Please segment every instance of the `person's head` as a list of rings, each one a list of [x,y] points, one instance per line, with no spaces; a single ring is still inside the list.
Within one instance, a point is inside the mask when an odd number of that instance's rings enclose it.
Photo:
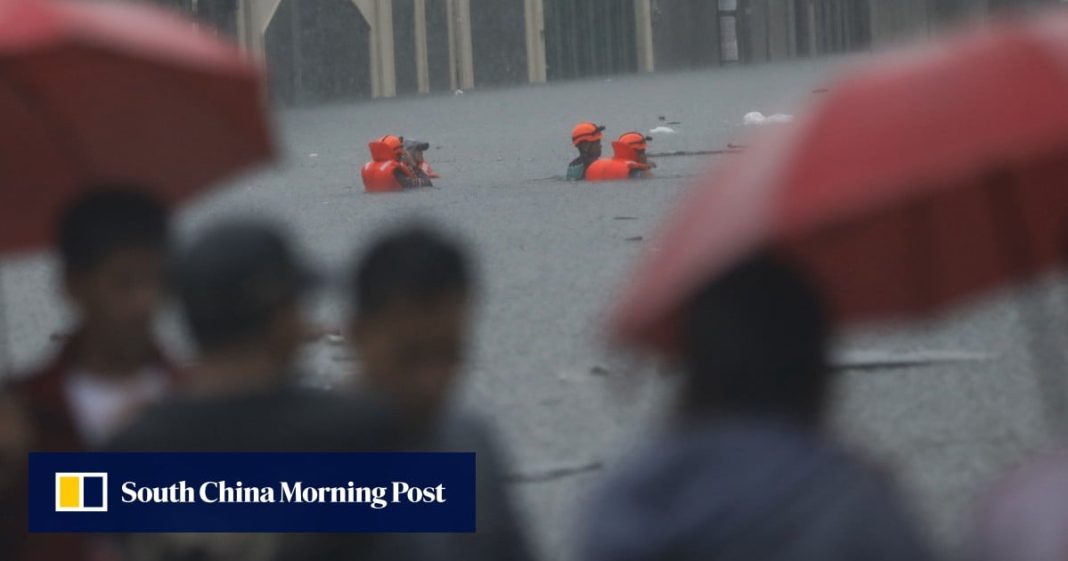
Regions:
[[[770,256],[762,255],[747,261],[710,283],[693,298],[683,318],[683,355],[686,377],[683,392],[683,411],[690,415],[768,414],[806,425],[817,424],[821,419],[829,389],[830,369],[828,364],[829,320],[820,295],[798,272]]]
[[[301,262],[283,233],[273,224],[252,220],[231,220],[209,227],[179,253],[173,265],[172,274],[181,312],[193,341],[205,358],[247,353],[261,353],[273,360],[278,371],[284,371],[295,357],[308,332],[301,308],[302,298],[313,285],[315,277]]]
[[[459,375],[466,352],[468,319],[473,290],[471,274],[466,256],[459,245],[434,230],[416,226],[402,229],[386,235],[377,241],[356,265],[353,277],[354,314],[351,325],[353,340],[363,364],[364,381],[371,390],[382,394],[395,401],[407,414],[420,420],[432,418],[447,400]]]
[[[93,332],[92,340],[98,342],[112,340],[120,347],[131,352],[142,352],[150,345],[153,319],[164,297],[164,270],[169,241],[168,211],[162,203],[146,193],[133,187],[116,187],[97,188],[67,207],[58,222],[58,247],[65,291],[80,319],[83,329]]]
[[[627,132],[620,136],[614,145],[615,157],[635,161],[642,163],[647,163],[647,158],[646,154],[647,144],[652,138],[641,133],[637,132]]]
[[[404,148],[416,163],[420,163],[424,161],[424,152],[430,148],[430,144],[426,142],[410,139],[404,140],[403,144]]]
[[[573,144],[579,151],[581,155],[593,158],[600,158],[602,151],[602,134],[606,127],[590,122],[583,122],[575,126],[572,131],[572,140]]]
[[[376,140],[388,147],[392,152],[393,158],[398,161],[402,159],[405,153],[404,142],[404,138],[394,135],[386,135]]]

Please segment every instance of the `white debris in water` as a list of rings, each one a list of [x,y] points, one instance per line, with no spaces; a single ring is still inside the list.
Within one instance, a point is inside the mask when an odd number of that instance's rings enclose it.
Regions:
[[[454,93],[455,96],[461,96],[465,94],[465,92],[461,89],[457,89]]]
[[[317,153],[310,153],[309,156],[311,158],[316,158],[320,155]]]
[[[670,127],[664,126],[658,126],[648,131],[652,134],[676,134],[678,131]]]
[[[743,118],[743,125],[751,125],[780,124],[793,122],[794,118],[792,115],[784,114],[774,114],[767,116],[758,111],[754,111],[746,114]]]

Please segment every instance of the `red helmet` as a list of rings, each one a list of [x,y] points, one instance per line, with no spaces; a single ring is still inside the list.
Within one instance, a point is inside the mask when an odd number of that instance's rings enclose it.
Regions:
[[[602,139],[602,132],[606,127],[597,125],[591,122],[582,122],[575,126],[572,131],[572,139],[573,145],[577,146],[581,143],[586,142],[594,142]]]

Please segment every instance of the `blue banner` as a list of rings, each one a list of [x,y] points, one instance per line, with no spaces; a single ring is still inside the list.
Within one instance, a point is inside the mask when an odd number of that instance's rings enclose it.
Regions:
[[[475,531],[475,455],[471,453],[31,453],[29,459],[29,531],[36,532],[471,532]]]

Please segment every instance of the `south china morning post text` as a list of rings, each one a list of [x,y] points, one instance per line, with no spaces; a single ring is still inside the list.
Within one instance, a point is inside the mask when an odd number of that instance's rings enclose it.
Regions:
[[[184,480],[166,487],[139,486],[135,481],[124,482],[121,487],[123,503],[202,503],[206,504],[223,503],[331,503],[364,504],[375,510],[383,509],[392,504],[443,503],[447,502],[445,484],[426,487],[414,486],[407,482],[392,481],[389,486],[360,486],[351,481],[342,486],[308,486],[300,481],[291,482],[281,481],[275,486],[247,486],[240,482],[213,481],[203,482],[196,488]]]
[[[471,532],[475,531],[475,455],[471,453],[30,453],[29,518],[31,532]]]

